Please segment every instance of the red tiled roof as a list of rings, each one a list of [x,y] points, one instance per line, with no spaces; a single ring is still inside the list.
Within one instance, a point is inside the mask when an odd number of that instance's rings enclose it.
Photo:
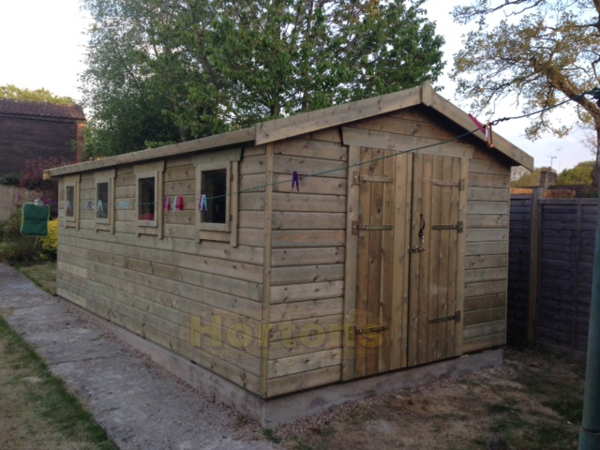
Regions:
[[[37,102],[23,101],[0,98],[0,114],[6,114],[28,116],[66,118],[77,120],[86,120],[81,106],[77,105],[66,105]]]

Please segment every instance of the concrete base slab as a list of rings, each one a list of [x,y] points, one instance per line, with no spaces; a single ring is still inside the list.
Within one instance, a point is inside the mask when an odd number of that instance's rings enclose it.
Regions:
[[[487,368],[503,365],[503,349],[498,349],[469,355],[353,381],[326,386],[266,400],[177,355],[101,318],[82,310],[84,314],[90,314],[112,333],[132,347],[149,356],[152,360],[195,388],[208,394],[218,402],[223,403],[256,420],[266,427],[273,427],[280,424],[287,423],[315,414],[330,407],[350,401],[355,401],[403,389],[409,389],[443,379],[457,377]]]

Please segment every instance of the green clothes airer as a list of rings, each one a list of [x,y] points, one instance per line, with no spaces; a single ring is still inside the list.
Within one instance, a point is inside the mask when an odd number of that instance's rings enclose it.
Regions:
[[[50,206],[45,206],[41,204],[31,203],[24,203],[22,210],[22,215],[21,234],[27,236],[48,236],[48,222],[50,214]]]

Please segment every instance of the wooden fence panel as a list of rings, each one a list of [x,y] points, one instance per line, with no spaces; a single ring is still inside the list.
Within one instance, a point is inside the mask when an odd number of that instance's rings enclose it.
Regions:
[[[588,333],[598,199],[536,199],[532,196],[516,195],[511,198],[510,254],[509,259],[508,341],[515,343],[525,342],[550,348],[566,350],[573,356],[583,356],[587,350],[587,337]]]
[[[23,203],[32,201],[39,197],[40,193],[36,191],[32,191],[14,186],[0,185],[0,221],[7,220],[12,214],[16,210],[21,207]]]
[[[512,344],[523,344],[527,343],[528,325],[529,293],[530,289],[531,229],[532,213],[534,204],[533,195],[524,194],[511,196],[510,213],[509,246],[508,304],[507,317],[507,341]]]

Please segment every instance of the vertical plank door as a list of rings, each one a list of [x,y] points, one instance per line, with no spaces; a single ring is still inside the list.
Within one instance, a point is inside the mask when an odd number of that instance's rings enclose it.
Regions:
[[[356,299],[353,319],[354,329],[352,374],[346,379],[357,378],[452,357],[460,353],[460,294],[462,282],[461,245],[466,197],[461,179],[465,174],[466,163],[459,158],[425,154],[394,154],[382,149],[360,147],[360,166],[350,174],[352,189],[357,189],[357,218],[352,227],[352,239],[356,239]]]
[[[462,278],[459,246],[464,224],[461,215],[461,190],[464,191],[464,182],[461,178],[463,161],[459,158],[415,153],[413,167],[413,187],[411,233],[410,273],[408,355],[408,365],[413,366],[444,359],[458,355],[460,351],[457,341],[457,330],[461,325],[462,315],[459,309],[459,285]]]

